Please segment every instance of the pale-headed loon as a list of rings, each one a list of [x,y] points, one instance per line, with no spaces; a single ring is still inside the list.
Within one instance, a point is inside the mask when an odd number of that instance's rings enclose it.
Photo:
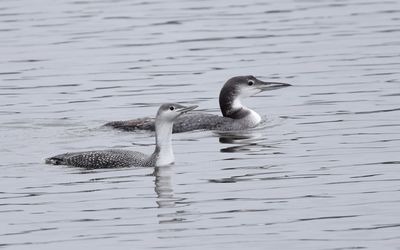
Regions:
[[[140,152],[125,150],[106,150],[79,152],[62,154],[51,157],[45,160],[47,164],[62,165],[67,165],[76,167],[89,168],[91,169],[100,168],[135,167],[148,167],[169,165],[174,162],[174,157],[171,140],[173,123],[181,115],[196,108],[198,106],[185,106],[175,103],[170,104],[164,104],[159,108],[155,119],[156,145],[154,152],[149,156]]]

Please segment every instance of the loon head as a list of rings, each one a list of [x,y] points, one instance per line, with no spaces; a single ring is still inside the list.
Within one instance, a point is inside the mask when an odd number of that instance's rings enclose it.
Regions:
[[[160,121],[161,122],[173,122],[176,118],[185,113],[194,109],[198,107],[197,105],[189,106],[185,106],[175,103],[167,103],[162,105],[161,105],[157,113],[156,119]]]
[[[150,160],[155,159],[155,166],[162,166],[172,164],[174,161],[174,157],[171,140],[172,134],[173,123],[176,118],[183,114],[196,108],[198,106],[185,106],[175,103],[168,103],[160,106],[160,107],[157,113],[155,125],[156,127],[156,148],[153,154],[150,158]]]
[[[290,84],[277,82],[265,82],[258,79],[253,76],[249,75],[250,76],[238,76],[230,78],[225,84],[221,90],[219,97],[220,108],[222,112],[225,117],[238,118],[242,118],[234,116],[245,114],[242,112],[237,112],[244,108],[240,101],[243,99],[252,96],[264,91],[277,89],[289,86],[291,86]]]

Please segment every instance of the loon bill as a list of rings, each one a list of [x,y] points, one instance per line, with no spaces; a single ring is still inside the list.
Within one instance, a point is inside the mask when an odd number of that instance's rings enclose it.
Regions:
[[[242,99],[255,95],[261,92],[286,87],[291,85],[286,83],[272,82],[264,82],[252,76],[239,76],[231,78],[225,83],[220,92],[219,99],[220,108],[223,116],[200,112],[194,112],[183,115],[176,120],[173,126],[173,132],[176,133],[197,130],[212,130],[227,131],[248,129],[257,126],[261,121],[261,116],[253,110],[247,107],[242,104]],[[123,121],[113,121],[105,124],[105,126],[127,131],[142,130],[155,130],[155,119],[148,117]]]
[[[133,167],[145,167],[162,166],[172,164],[174,161],[174,156],[171,142],[173,122],[181,115],[196,108],[198,106],[185,106],[175,103],[171,103],[167,104],[164,104],[159,108],[155,119],[156,145],[154,152],[149,156],[140,152],[125,150],[106,150],[79,152],[61,154],[45,159],[46,164],[61,165],[66,165],[91,169],[102,168]]]

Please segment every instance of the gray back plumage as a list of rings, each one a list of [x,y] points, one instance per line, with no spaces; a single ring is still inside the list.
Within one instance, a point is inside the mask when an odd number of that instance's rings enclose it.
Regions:
[[[217,130],[226,131],[239,130],[249,128],[249,124],[246,124],[244,120],[230,118],[212,114],[197,112],[193,112],[184,114],[177,118],[173,126],[173,133],[178,133],[196,130]],[[130,120],[124,121],[116,121],[108,123],[106,125],[114,128],[126,131],[145,130],[155,131],[155,118],[141,118],[139,119]]]

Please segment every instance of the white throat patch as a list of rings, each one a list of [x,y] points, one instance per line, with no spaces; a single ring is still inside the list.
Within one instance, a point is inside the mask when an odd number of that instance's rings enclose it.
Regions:
[[[156,140],[158,148],[160,149],[156,162],[156,166],[161,166],[168,165],[174,162],[174,156],[172,146],[172,128],[173,124],[169,122],[164,123],[156,124],[156,134],[157,140]]]
[[[173,152],[171,147],[171,149],[169,150],[161,150],[158,157],[156,162],[156,166],[163,166],[168,165],[174,163],[175,160]]]

